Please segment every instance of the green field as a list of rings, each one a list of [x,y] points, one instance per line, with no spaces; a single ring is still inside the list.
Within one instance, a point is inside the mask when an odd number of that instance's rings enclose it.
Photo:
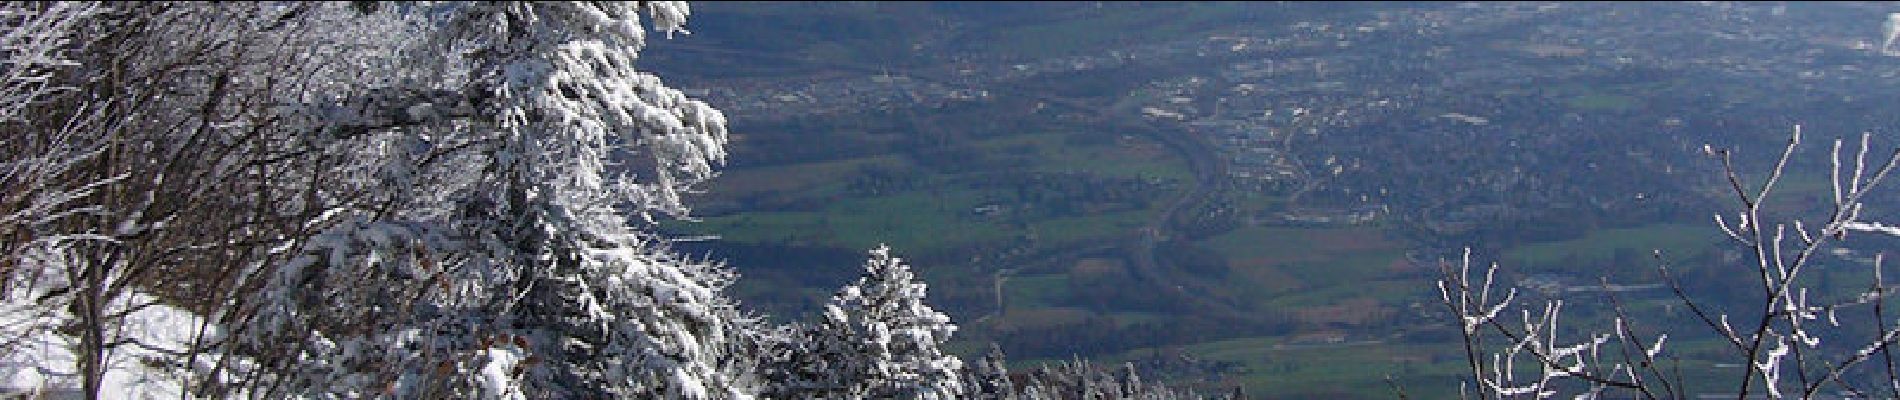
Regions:
[[[1044,220],[1031,225],[1041,241],[1055,245],[1074,244],[1132,234],[1134,230],[1139,228],[1157,212],[1153,209],[1112,212],[1089,216]]]
[[[1381,292],[1352,289],[1362,284],[1382,279],[1395,273],[1395,263],[1403,261],[1405,244],[1385,239],[1380,229],[1366,227],[1324,228],[1248,227],[1203,240],[1204,245],[1226,256],[1234,273],[1227,282],[1228,288],[1265,307],[1324,305]],[[1405,282],[1425,287],[1425,281]],[[1384,293],[1407,293],[1411,291]]]
[[[845,182],[869,166],[912,171],[920,167],[902,155],[882,155],[728,171],[708,185],[709,199],[730,201],[750,197],[762,197],[815,206],[795,211],[748,211],[706,218],[696,223],[670,223],[667,228],[675,232],[717,235],[728,241],[794,243],[865,249],[883,243],[905,252],[935,254],[974,245],[1020,240],[1031,235],[1044,242],[1056,245],[1108,240],[1129,233],[1147,223],[1163,204],[1156,202],[1146,209],[1107,211],[1076,216],[1018,221],[974,215],[971,210],[1009,195],[1001,191],[983,190],[951,184],[959,175],[927,172],[915,177],[917,189],[870,195],[849,193]],[[1026,171],[1081,174],[1099,177],[1143,179],[1182,187],[1191,176],[1185,163],[1157,144],[1142,138],[1125,137],[1078,146],[1067,141],[1068,136],[1106,133],[1036,132],[975,141],[967,145],[989,155],[998,167],[1027,163]]]
[[[1009,277],[1004,288],[1004,292],[1007,303],[1006,308],[1013,311],[1030,310],[1041,308],[1059,307],[1071,297],[1069,280],[1067,274],[1055,274],[1051,275]]]
[[[1383,343],[1350,342],[1325,345],[1288,344],[1283,340],[1248,338],[1188,346],[1187,350],[1214,360],[1242,362],[1250,368],[1236,380],[1256,393],[1268,393],[1289,398],[1396,398],[1398,394],[1392,387],[1376,384],[1389,375],[1400,380],[1401,388],[1407,396],[1418,398],[1451,398],[1453,385],[1446,385],[1465,370],[1465,363],[1453,346],[1388,345]]]
[[[1572,97],[1565,103],[1571,107],[1586,110],[1598,110],[1627,111],[1641,107],[1641,101],[1634,97],[1599,93]]]
[[[974,192],[958,191],[937,196],[921,193],[912,193],[866,198],[838,198],[822,212],[754,212],[707,218],[681,228],[684,232],[715,234],[728,241],[807,243],[852,248],[870,248],[882,243],[907,252],[931,252],[979,243],[1010,239],[1016,234],[1014,229],[970,216],[968,210],[978,203]]]
[[[1612,259],[1617,251],[1636,252],[1645,263],[1626,267],[1631,268],[1653,268],[1650,258],[1652,250],[1660,250],[1667,261],[1675,261],[1694,256],[1710,249],[1721,238],[1718,229],[1711,226],[1687,224],[1657,224],[1634,228],[1608,229],[1591,232],[1580,238],[1576,239],[1527,245],[1508,250],[1503,256],[1501,261],[1511,267],[1520,268],[1549,267],[1561,263],[1564,259],[1573,255],[1586,262],[1606,261]]]
[[[1247,259],[1268,257],[1283,258],[1308,256],[1314,245],[1307,237],[1305,229],[1273,227],[1251,227],[1236,230],[1204,240],[1204,244],[1226,255],[1231,259]]]
[[[1106,366],[1173,353],[1185,354],[1208,363],[1231,363],[1232,368],[1221,373],[1223,379],[1213,382],[1197,379],[1187,384],[1209,390],[1244,385],[1248,394],[1260,398],[1389,399],[1398,397],[1392,387],[1381,383],[1389,375],[1410,398],[1456,398],[1456,379],[1467,370],[1462,351],[1455,343],[1414,345],[1350,339],[1339,343],[1329,343],[1311,338],[1250,337],[1201,343],[1165,349],[1139,349],[1117,354],[1098,355],[1089,359],[1095,365]],[[1013,371],[1027,370],[1040,364],[1067,361],[1063,359],[1011,360],[1009,367]]]
[[[1208,381],[1204,375],[1178,383],[1209,390],[1242,385],[1251,396],[1266,398],[1390,399],[1403,397],[1427,399],[1458,398],[1458,382],[1470,373],[1460,341],[1455,340],[1439,343],[1401,343],[1387,339],[1362,336],[1328,337],[1324,335],[1298,335],[1286,337],[1245,337],[1158,349],[1148,348],[1091,357],[1092,364],[1108,366],[1171,354],[1186,354],[1207,364],[1227,365],[1217,380]],[[1666,370],[1681,374],[1691,393],[1718,393],[1730,388],[1721,386],[1737,380],[1742,370],[1710,361],[1723,357],[1727,344],[1693,333],[1671,335],[1662,356]],[[1025,370],[1043,363],[1062,362],[1066,359],[1023,359],[1010,362],[1011,371]],[[1535,373],[1526,367],[1520,370],[1530,376]],[[1608,325],[1583,324],[1592,329]],[[1578,331],[1563,336],[1575,338]]]
[[[1034,157],[1032,171],[1059,173],[1086,173],[1110,177],[1170,180],[1184,182],[1193,177],[1185,162],[1159,145],[1141,138],[1115,138],[1111,144],[1084,145],[1078,146],[1065,142],[1070,135],[1114,135],[1106,132],[1076,132],[1070,133],[1046,132],[1020,135],[976,141],[973,146],[995,153],[1004,153],[1014,148],[1031,148],[1033,153],[1023,157]]]
[[[1607,111],[1620,112],[1638,110],[1645,106],[1644,98],[1652,93],[1664,93],[1678,90],[1685,84],[1679,79],[1660,80],[1639,82],[1612,83],[1597,85],[1578,83],[1565,84],[1554,87],[1548,93],[1567,107],[1582,111]]]
[[[733,199],[752,195],[778,193],[817,195],[837,194],[842,188],[836,177],[847,176],[866,166],[884,166],[895,167],[912,165],[908,160],[896,155],[885,155],[873,157],[854,158],[777,166],[766,168],[738,169],[722,171],[719,176],[708,182],[704,189],[708,199]]]

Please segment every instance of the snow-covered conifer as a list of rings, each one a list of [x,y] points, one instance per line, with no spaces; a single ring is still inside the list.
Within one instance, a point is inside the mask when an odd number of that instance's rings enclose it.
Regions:
[[[964,386],[968,393],[968,398],[993,400],[1012,399],[1016,397],[1015,387],[1009,379],[1009,373],[1005,363],[1004,355],[999,345],[991,343],[989,352],[966,369]]]
[[[648,14],[656,30],[679,33],[688,9],[680,2],[550,2],[532,3],[441,4],[415,13],[443,16],[425,48],[462,56],[457,62],[416,62],[409,66],[441,68],[439,86],[379,91],[396,96],[316,108],[302,119],[332,140],[380,140],[396,153],[369,175],[422,185],[418,191],[402,188],[381,213],[350,212],[357,220],[335,225],[303,244],[293,262],[261,269],[257,276],[268,295],[244,330],[252,353],[289,334],[296,353],[270,356],[280,388],[303,395],[352,397],[375,393],[409,396],[568,398],[748,398],[757,380],[747,376],[751,323],[721,291],[733,276],[724,266],[675,255],[662,240],[634,228],[635,220],[687,212],[679,194],[711,175],[724,156],[725,126],[721,113],[633,68],[646,37],[638,16]],[[442,99],[464,99],[456,104],[434,104]]]
[[[825,307],[821,321],[803,330],[800,343],[777,363],[773,377],[777,384],[769,393],[775,397],[794,398],[879,398],[950,399],[964,397],[961,360],[939,348],[957,330],[948,317],[924,303],[926,285],[918,281],[902,259],[891,255],[887,246],[871,250],[863,275],[858,281],[842,288]]]
[[[1077,359],[1072,361],[1040,366],[1031,372],[1020,398],[1036,400],[1103,399],[1133,399],[1158,400],[1202,398],[1192,391],[1181,391],[1161,385],[1143,385],[1131,364],[1124,364],[1117,371],[1111,372],[1095,367],[1088,360]]]

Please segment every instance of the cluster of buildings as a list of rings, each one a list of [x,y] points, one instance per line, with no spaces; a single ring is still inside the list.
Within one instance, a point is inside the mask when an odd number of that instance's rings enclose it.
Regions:
[[[990,100],[997,84],[1133,64],[1178,71],[1177,77],[1150,82],[1134,93],[1139,105],[1120,111],[1176,124],[1214,146],[1227,174],[1241,187],[1280,192],[1342,192],[1364,200],[1334,208],[1387,205],[1444,210],[1443,214],[1426,220],[1458,225],[1484,219],[1455,214],[1476,209],[1471,204],[1424,206],[1379,198],[1392,191],[1419,190],[1368,182],[1356,177],[1444,173],[1404,169],[1428,168],[1367,159],[1418,142],[1463,140],[1454,136],[1477,131],[1509,134],[1510,148],[1553,145],[1537,136],[1606,128],[1596,125],[1517,120],[1513,115],[1529,112],[1565,112],[1561,104],[1525,103],[1520,99],[1462,98],[1497,90],[1550,91],[1555,85],[1602,76],[1608,71],[1639,70],[1686,74],[1712,82],[1749,82],[1767,92],[1799,95],[1763,98],[1797,105],[1806,99],[1868,97],[1869,84],[1900,76],[1900,63],[1869,63],[1887,44],[1881,29],[1887,11],[1865,9],[1866,24],[1813,24],[1792,19],[1786,5],[1743,3],[1610,3],[1488,2],[1387,10],[1346,18],[1230,31],[1163,42],[1119,47],[1094,53],[1029,60],[960,61],[914,71],[909,76],[877,73],[819,80],[788,80],[697,92],[736,119],[764,120]],[[1418,182],[1440,192],[1466,187],[1505,190],[1530,183],[1563,184],[1561,179],[1534,179],[1539,170],[1487,167],[1497,173],[1467,174],[1470,182]],[[1568,162],[1524,151],[1499,156],[1532,165]],[[1395,136],[1357,150],[1350,145],[1367,135]],[[1682,130],[1682,119],[1663,115],[1655,123]]]
[[[1392,136],[1390,142],[1453,141],[1470,132],[1485,132],[1510,146],[1550,146],[1553,140],[1539,137],[1612,128],[1577,116],[1518,120],[1516,115],[1574,113],[1563,104],[1505,97],[1460,99],[1509,91],[1548,93],[1565,84],[1593,85],[1604,75],[1624,75],[1641,82],[1647,73],[1682,74],[1708,86],[1748,86],[1786,95],[1761,99],[1796,109],[1814,98],[1870,98],[1869,85],[1900,75],[1900,63],[1878,63],[1885,11],[1865,10],[1866,24],[1814,24],[1791,17],[1786,5],[1714,2],[1657,4],[1511,2],[1463,4],[1377,12],[1366,19],[1300,23],[1286,30],[1208,37],[1204,43],[1231,43],[1230,49],[1249,49],[1216,66],[1149,83],[1139,94],[1143,101],[1134,111],[1151,120],[1178,122],[1217,147],[1228,174],[1243,187],[1284,192],[1326,191],[1357,192],[1362,204],[1378,206],[1388,187],[1343,187],[1369,184],[1358,178],[1329,178],[1360,170],[1359,176],[1431,174],[1435,171],[1366,170],[1370,168],[1417,168],[1366,159],[1381,153],[1350,148],[1363,136]],[[1463,186],[1509,191],[1527,184],[1564,184],[1562,180],[1490,175],[1530,174],[1534,170],[1503,167],[1495,174],[1473,174]],[[1514,210],[1508,205],[1464,206],[1443,207],[1439,222],[1465,223],[1486,219],[1465,214],[1474,209]],[[1572,155],[1532,162],[1539,154],[1512,152],[1493,157],[1531,165],[1576,161],[1592,170],[1599,164]],[[1662,115],[1654,121],[1661,129],[1682,129],[1683,119]],[[1620,107],[1613,100],[1584,106]],[[1839,18],[1854,18],[1851,8]],[[1346,132],[1356,139],[1334,138]],[[1630,143],[1603,143],[1612,148]]]

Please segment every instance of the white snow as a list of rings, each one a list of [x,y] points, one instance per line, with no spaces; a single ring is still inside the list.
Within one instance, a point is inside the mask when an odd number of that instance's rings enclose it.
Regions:
[[[518,399],[525,399],[525,395],[520,391],[520,386],[516,381],[514,372],[525,358],[525,351],[511,344],[506,346],[500,346],[482,351],[488,360],[481,369],[481,383],[485,392],[494,398],[511,400]]]
[[[167,357],[166,351],[176,352],[187,349],[201,321],[195,314],[163,304],[152,304],[126,316],[120,331],[121,339],[134,341],[112,349],[107,356],[107,370],[102,383],[101,399],[135,399],[182,398],[181,380],[165,370],[149,367],[141,360]],[[10,336],[16,334],[22,335],[18,351],[0,355],[0,393],[79,393],[81,387],[75,363],[77,358],[73,350],[78,339],[59,334],[47,328],[61,316],[25,316],[15,313],[0,315],[5,328],[28,327],[29,332],[5,332]],[[153,301],[151,296],[134,294],[127,297],[117,309]]]

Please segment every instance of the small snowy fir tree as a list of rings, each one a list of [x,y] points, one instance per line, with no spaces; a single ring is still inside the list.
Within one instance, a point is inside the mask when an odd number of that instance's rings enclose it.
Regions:
[[[1029,400],[1139,399],[1152,400],[1193,399],[1202,397],[1191,391],[1179,391],[1161,385],[1144,385],[1136,374],[1131,364],[1124,364],[1116,372],[1109,372],[1095,367],[1085,360],[1078,359],[1072,361],[1040,366],[1030,373],[1027,383],[1018,398]]]
[[[843,287],[825,307],[822,321],[802,330],[800,339],[773,367],[773,380],[778,383],[769,394],[776,398],[867,398],[946,399],[963,398],[964,392],[960,379],[962,365],[958,358],[942,351],[940,347],[956,329],[948,317],[924,304],[926,285],[917,281],[903,259],[891,256],[889,248],[881,246],[870,252],[863,276],[856,283]]]
[[[1005,363],[1004,355],[999,345],[991,343],[989,352],[982,358],[966,369],[964,386],[968,392],[968,398],[984,400],[997,400],[1014,399],[1016,395],[1014,386],[1009,379],[1009,373]]]

